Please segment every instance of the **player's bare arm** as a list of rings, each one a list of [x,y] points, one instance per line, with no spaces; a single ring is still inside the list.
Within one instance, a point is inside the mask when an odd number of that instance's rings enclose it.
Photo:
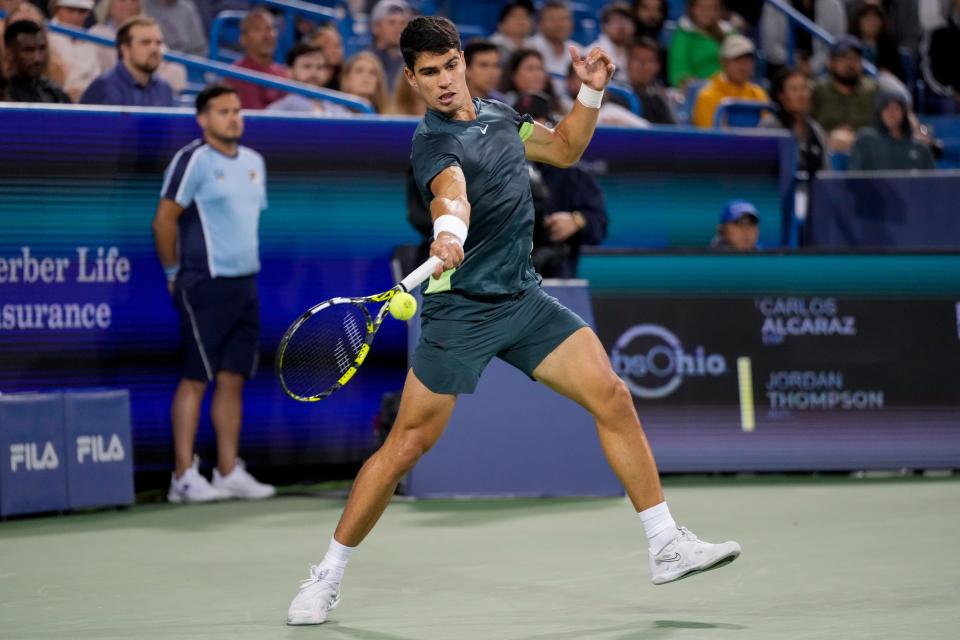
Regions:
[[[599,114],[599,103],[595,106],[586,106],[579,97],[574,103],[573,109],[555,128],[551,129],[536,122],[533,133],[525,142],[526,157],[531,160],[563,167],[570,166],[579,160],[589,143],[595,130]],[[575,72],[585,87],[595,92],[602,92],[609,82],[616,70],[608,53],[599,48],[595,48],[583,59],[574,47],[570,47],[570,53]]]
[[[452,216],[462,222],[464,233],[469,225],[471,208],[467,196],[467,187],[464,175],[459,166],[450,166],[443,170],[432,180],[430,187],[434,197],[431,203],[431,215],[435,225],[441,216]],[[439,278],[443,271],[457,267],[463,260],[463,239],[451,231],[439,231],[430,247],[430,255],[440,258],[444,263],[434,271],[434,277]]]
[[[165,271],[176,267],[178,263],[177,248],[177,222],[184,209],[174,201],[163,197],[159,202],[153,223],[153,230],[157,255]],[[168,279],[168,290],[172,295],[173,287],[173,281]]]

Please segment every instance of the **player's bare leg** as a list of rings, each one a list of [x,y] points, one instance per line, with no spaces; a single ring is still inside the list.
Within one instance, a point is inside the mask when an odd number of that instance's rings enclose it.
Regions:
[[[456,395],[435,394],[422,384],[411,369],[408,373],[395,423],[382,447],[365,462],[355,481],[345,508],[334,535],[338,542],[349,547],[356,547],[372,529],[389,503],[399,481],[436,442],[442,435],[456,402]]]
[[[727,564],[739,556],[740,548],[734,541],[713,545],[701,541],[689,531],[676,525],[664,500],[655,461],[638,419],[630,392],[613,370],[602,344],[591,329],[583,328],[571,335],[539,364],[532,374],[536,379],[586,408],[594,417],[601,445],[607,459],[641,518],[648,538],[650,566],[653,584],[664,584]]]
[[[333,538],[322,562],[312,567],[308,579],[304,580],[288,611],[287,623],[292,625],[319,624],[325,621],[328,613],[338,605],[340,596],[340,583],[348,560],[354,549],[373,528],[388,505],[399,481],[436,442],[442,435],[456,402],[456,396],[433,393],[419,381],[411,369],[408,373],[395,423],[382,447],[366,461],[356,479]]]

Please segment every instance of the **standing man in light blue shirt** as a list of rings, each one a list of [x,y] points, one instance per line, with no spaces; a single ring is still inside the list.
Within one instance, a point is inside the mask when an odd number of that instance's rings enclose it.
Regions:
[[[153,228],[158,256],[167,276],[167,286],[179,312],[184,351],[183,373],[172,403],[175,467],[167,500],[174,502],[205,502],[232,497],[252,499],[272,497],[275,488],[255,481],[238,457],[242,412],[242,393],[245,379],[254,376],[258,362],[260,321],[256,277],[259,270],[258,225],[261,211],[267,207],[265,164],[259,153],[238,144],[244,130],[239,97],[233,88],[213,84],[202,91],[196,98],[197,120],[203,131],[203,139],[192,142],[176,153],[165,175]],[[218,457],[212,484],[200,475],[194,445],[203,398],[210,383],[215,385],[211,405],[211,417],[217,436]]]

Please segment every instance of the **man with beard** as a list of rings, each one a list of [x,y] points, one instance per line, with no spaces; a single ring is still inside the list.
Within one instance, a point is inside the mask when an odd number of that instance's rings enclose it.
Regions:
[[[812,116],[829,134],[829,145],[832,151],[848,152],[853,143],[856,130],[873,124],[873,107],[879,88],[876,81],[864,75],[862,61],[862,46],[859,40],[851,36],[844,36],[836,41],[831,48],[828,66],[829,75],[818,82],[814,90]]]
[[[70,99],[60,87],[46,79],[43,75],[48,63],[49,52],[46,36],[42,27],[30,20],[19,20],[10,24],[4,32],[5,62],[10,74],[6,90],[0,97],[13,102],[60,103],[71,103]]]
[[[157,254],[166,276],[166,287],[179,312],[183,349],[181,377],[171,405],[175,460],[168,500],[174,503],[199,503],[229,498],[260,499],[274,495],[274,487],[257,482],[247,471],[238,453],[243,407],[242,394],[245,380],[253,377],[258,368],[260,318],[256,278],[259,271],[258,228],[261,211],[267,208],[265,164],[260,154],[239,144],[245,126],[236,89],[223,85],[210,85],[196,97],[197,120],[204,137],[185,146],[174,157],[166,171],[153,226]],[[210,404],[210,414],[217,440],[217,461],[212,484],[199,473],[199,460],[193,453],[204,396],[212,383],[214,390]]]
[[[174,107],[173,91],[168,83],[154,74],[162,61],[163,36],[159,26],[153,19],[146,17],[134,17],[125,22],[118,30],[116,39],[119,57],[118,63],[91,83],[81,98],[81,103],[146,107]]]

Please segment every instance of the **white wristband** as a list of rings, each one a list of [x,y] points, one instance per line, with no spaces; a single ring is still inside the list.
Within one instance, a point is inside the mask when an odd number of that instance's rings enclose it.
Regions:
[[[468,232],[468,227],[459,217],[449,214],[444,214],[437,218],[433,223],[434,239],[438,236],[440,232],[447,232],[453,235],[460,242],[461,246],[465,243]]]
[[[601,90],[595,90],[585,84],[582,84],[577,97],[578,101],[586,107],[600,109],[604,92]]]

